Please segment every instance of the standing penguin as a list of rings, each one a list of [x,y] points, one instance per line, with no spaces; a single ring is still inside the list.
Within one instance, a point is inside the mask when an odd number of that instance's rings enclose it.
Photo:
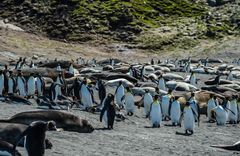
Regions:
[[[121,100],[122,98],[125,94],[125,89],[122,83],[122,81],[120,81],[119,84],[116,89],[115,92],[116,103],[118,106],[123,108],[123,102]]]
[[[87,79],[85,77],[84,79],[80,86],[80,95],[81,103],[83,104],[84,108],[84,109],[88,110],[87,109],[92,107],[93,105],[93,101],[94,103],[93,99],[93,95],[91,94],[93,94],[89,87],[88,87],[87,83]]]
[[[17,89],[19,93],[19,95],[25,97],[26,95],[26,83],[25,79],[22,75],[22,73],[23,72],[19,71],[16,82],[17,82]]]
[[[137,72],[135,68],[131,65],[129,68],[129,75],[130,75],[135,78],[137,78]]]
[[[5,69],[3,70],[4,78],[4,94],[8,94],[8,81],[10,73],[9,72],[8,65],[5,65]]]
[[[144,82],[145,80],[145,73],[146,75],[145,65],[143,65],[140,71],[141,80]]]
[[[166,91],[166,84],[164,79],[162,75],[162,74],[159,76],[158,87],[161,91],[162,90]]]
[[[239,123],[240,121],[240,97],[238,97],[237,104],[238,114],[238,118],[237,123]]]
[[[235,95],[234,96],[233,94],[232,99],[229,104],[229,115],[228,113],[229,117],[229,123],[232,124],[237,124],[238,116],[237,100],[238,97]]]
[[[152,123],[153,128],[158,127],[158,129],[161,125],[162,119],[162,113],[160,105],[158,98],[158,95],[155,95],[154,97],[154,101],[152,103],[150,107],[150,116],[149,116]]]
[[[200,116],[200,109],[197,101],[195,97],[195,93],[193,92],[191,92],[191,96],[188,100],[188,101],[190,104],[190,105],[192,108],[194,112],[195,116],[194,115],[196,123],[198,120],[199,122]]]
[[[227,77],[227,80],[232,81],[234,80],[233,73],[232,75],[232,71],[231,69]]]
[[[163,95],[162,97],[162,101],[161,104],[162,110],[163,120],[165,121],[170,119],[169,111],[172,95],[172,90],[169,90],[167,95]]]
[[[58,100],[58,96],[60,96],[59,89],[58,89],[60,85],[61,88],[61,84],[55,82],[51,84],[50,89],[50,93],[49,91],[50,95],[49,94],[51,101],[57,101]]]
[[[100,105],[102,105],[104,98],[105,100],[106,94],[106,89],[104,85],[102,80],[99,79],[97,82],[97,88],[100,101]]]
[[[218,101],[215,95],[214,97],[214,94],[210,94],[210,98],[207,103],[207,113],[208,121],[210,122],[214,122],[214,118],[212,118],[211,113],[212,109],[216,107],[218,105]]]
[[[181,113],[181,108],[180,103],[175,96],[173,99],[173,101],[170,105],[170,115],[171,121],[173,126],[181,125],[180,121]]]
[[[34,121],[36,122],[32,122],[26,130],[19,136],[19,140],[22,138],[24,138],[24,146],[27,152],[27,155],[30,156],[44,156],[45,152],[45,143],[46,131],[51,130],[57,130],[55,123],[56,122],[51,121],[47,122],[39,121]],[[14,147],[14,149],[15,149],[18,143],[16,143]]]
[[[2,70],[0,70],[0,96],[4,95],[3,94],[4,88],[4,75]]]
[[[122,102],[124,98],[125,100],[125,109],[127,113],[127,115],[132,116],[135,110],[134,96],[133,95],[129,87],[126,87],[126,92],[124,96],[123,96],[121,100]]]
[[[106,125],[108,129],[113,129],[114,121],[116,113],[115,111],[114,104],[114,95],[110,94],[108,94],[108,95],[104,101],[104,106],[101,111],[100,118],[100,122],[102,122],[102,118],[103,118]]]
[[[61,72],[62,72],[62,70],[60,64],[58,64],[56,70],[56,71]]]
[[[16,89],[16,81],[14,75],[13,77],[13,72],[11,71],[9,71],[9,75],[10,73],[8,80],[8,94],[10,94],[10,95],[14,93]]]
[[[144,112],[147,118],[150,113],[150,108],[151,104],[153,101],[152,95],[149,93],[149,89],[148,91],[147,89],[143,97],[144,111]]]
[[[190,76],[190,80],[189,78],[190,82],[190,84],[194,86],[198,85],[197,84],[197,82],[196,75],[193,71]]]
[[[217,105],[216,107],[211,110],[211,112],[212,118],[216,118],[217,125],[225,125],[228,119],[228,114],[226,110],[220,105]]]
[[[31,73],[28,79],[27,84],[27,96],[29,97],[33,97],[35,94],[35,82],[34,73]]]
[[[45,82],[42,76],[38,73],[37,72],[36,79],[36,83],[37,93],[38,97],[43,96],[45,88]]]
[[[195,123],[195,117],[196,115],[189,102],[187,102],[184,108],[183,112],[182,116],[183,115],[184,124],[185,134],[189,134],[192,135],[194,131]]]
[[[62,89],[64,85],[65,87],[65,83],[64,78],[63,79],[62,73],[58,73],[60,74],[58,75],[55,82],[59,84],[62,84],[57,86],[57,87],[59,95],[62,95],[63,94]]]

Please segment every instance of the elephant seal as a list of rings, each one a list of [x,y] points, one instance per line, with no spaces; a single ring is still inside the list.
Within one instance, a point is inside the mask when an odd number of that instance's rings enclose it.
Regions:
[[[1,155],[5,156],[3,155],[10,156],[21,156],[21,155],[15,148],[14,150],[14,146],[11,144],[5,141],[1,140],[0,141],[0,155]]]
[[[211,145],[211,147],[217,148],[221,148],[227,150],[240,151],[240,141],[236,142],[235,144],[231,145]]]
[[[49,121],[53,120],[52,121],[56,122],[56,126],[59,128],[61,128],[66,131],[69,131],[83,133],[89,133],[93,132],[94,128],[93,127],[88,121],[84,119],[80,119],[80,118],[70,113],[53,110],[43,110],[41,111],[31,111],[19,113],[6,120],[0,120],[0,122],[19,123],[28,125],[34,121],[45,121],[45,122]]]

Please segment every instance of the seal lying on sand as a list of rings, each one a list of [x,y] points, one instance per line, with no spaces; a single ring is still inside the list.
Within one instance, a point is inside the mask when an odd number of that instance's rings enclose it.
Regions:
[[[240,151],[240,141],[236,142],[235,144],[231,145],[211,145],[211,147],[220,148],[227,150]]]
[[[0,155],[9,156],[21,156],[21,154],[16,150],[15,150],[13,145],[5,141],[1,140],[0,141]]]
[[[28,125],[34,121],[46,121],[44,122],[51,121],[51,120],[56,122],[56,126],[59,128],[61,128],[66,131],[70,131],[82,133],[89,133],[93,132],[94,128],[93,127],[88,121],[84,119],[80,119],[80,118],[70,113],[63,112],[59,111],[49,110],[43,110],[41,111],[32,111],[19,113],[6,120],[0,120],[0,122],[17,123],[26,124]]]

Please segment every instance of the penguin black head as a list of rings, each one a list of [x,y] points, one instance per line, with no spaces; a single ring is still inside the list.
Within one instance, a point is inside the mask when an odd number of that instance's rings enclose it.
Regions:
[[[34,76],[34,73],[30,73],[30,76]]]
[[[158,95],[155,95],[154,98],[154,100],[158,100]]]
[[[130,91],[130,88],[128,87],[125,88],[127,89],[125,90]]]
[[[213,98],[214,96],[214,94],[210,94],[210,98]]]
[[[6,64],[4,66],[6,71],[8,69],[8,65]]]
[[[155,87],[155,91],[158,93],[159,92],[159,88],[157,87]]]
[[[122,81],[119,81],[119,86],[122,85]]]
[[[47,124],[47,130],[50,131],[57,131],[56,122],[54,121],[48,121]]]
[[[172,90],[170,88],[168,91],[168,94],[172,94]]]
[[[149,93],[149,90],[147,89],[146,88],[145,93]]]
[[[190,106],[190,102],[186,102],[186,106]]]
[[[3,72],[4,71],[0,70],[0,74],[3,74]]]
[[[85,77],[83,80],[83,84],[87,85],[85,84],[87,84],[87,79]]]
[[[195,93],[193,92],[191,92],[191,97],[194,97],[195,95]]]

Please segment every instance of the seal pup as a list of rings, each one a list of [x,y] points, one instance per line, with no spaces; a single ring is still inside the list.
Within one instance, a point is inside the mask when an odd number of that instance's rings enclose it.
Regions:
[[[65,112],[58,111],[52,110],[43,110],[39,111],[31,111],[19,113],[6,120],[0,120],[0,122],[17,123],[26,124],[28,125],[34,121],[44,121],[46,122],[51,121],[55,121],[58,128],[61,128],[66,131],[70,131],[82,133],[91,133],[94,129],[92,125],[86,120],[85,119],[81,119],[77,116],[73,114]]]
[[[108,129],[113,129],[114,121],[116,113],[114,106],[114,95],[110,93],[109,93],[105,100],[104,101],[104,105],[101,111],[100,116],[100,122],[102,122],[102,118],[104,119],[105,125],[106,125]]]
[[[158,129],[161,125],[162,119],[162,113],[160,105],[158,98],[158,95],[155,95],[154,98],[153,102],[151,104],[150,109],[150,113],[149,115],[153,128],[157,127]]]
[[[232,145],[211,145],[211,147],[217,148],[221,148],[226,150],[239,151],[240,151],[240,141],[237,142]]]
[[[0,155],[5,156],[23,156],[18,152],[20,151],[15,150],[13,145],[5,141],[1,140],[0,141]]]

